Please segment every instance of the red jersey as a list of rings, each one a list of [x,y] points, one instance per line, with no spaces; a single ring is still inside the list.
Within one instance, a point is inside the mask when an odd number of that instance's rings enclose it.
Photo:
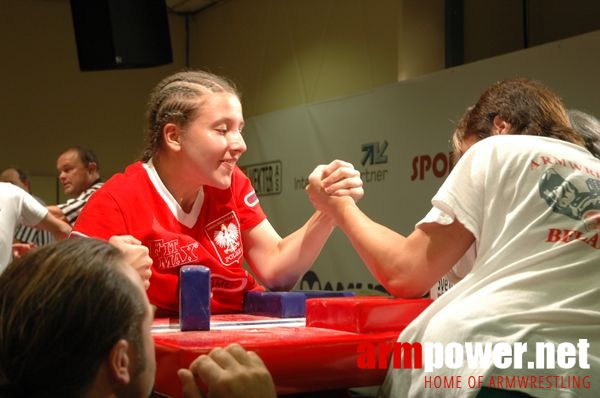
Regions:
[[[127,167],[124,173],[114,174],[88,201],[72,229],[75,234],[107,240],[114,235],[133,235],[149,248],[149,253],[153,260],[152,271],[148,296],[151,303],[161,309],[178,312],[179,302],[179,272],[182,265],[194,264],[203,265],[210,269],[212,294],[211,313],[242,311],[244,292],[263,289],[243,267],[243,246],[240,231],[254,227],[266,218],[249,180],[237,166],[233,174],[230,188],[224,190],[206,186],[202,188],[191,212],[185,214],[160,180],[154,169],[138,162]]]

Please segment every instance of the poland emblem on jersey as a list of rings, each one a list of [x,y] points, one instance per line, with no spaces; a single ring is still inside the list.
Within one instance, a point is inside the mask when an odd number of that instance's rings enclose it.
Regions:
[[[241,239],[239,222],[234,212],[231,212],[210,223],[205,228],[205,232],[221,261],[223,265],[227,266],[238,261],[242,257],[243,249]]]

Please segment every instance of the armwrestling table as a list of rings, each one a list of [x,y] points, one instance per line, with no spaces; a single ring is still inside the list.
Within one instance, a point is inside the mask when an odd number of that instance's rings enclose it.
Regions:
[[[211,315],[209,331],[180,331],[177,318],[157,318],[153,324],[153,336],[155,344],[157,367],[155,390],[159,396],[181,398],[181,388],[176,373],[179,368],[187,367],[198,355],[207,353],[215,347],[223,347],[235,342],[259,354],[273,377],[279,395],[377,385],[382,383],[386,373],[385,368],[362,369],[357,366],[358,348],[361,343],[374,344],[395,342],[401,330],[425,309],[432,301],[428,299],[393,299],[385,297],[360,297],[312,298],[306,299],[306,317],[282,318],[242,313]]]

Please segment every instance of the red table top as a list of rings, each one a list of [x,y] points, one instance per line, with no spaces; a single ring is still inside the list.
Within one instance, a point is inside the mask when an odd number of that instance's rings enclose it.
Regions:
[[[181,389],[176,373],[179,368],[186,367],[199,355],[205,353],[216,347],[222,347],[234,342],[239,343],[248,350],[253,350],[261,357],[272,375],[279,394],[284,394],[377,385],[381,384],[385,376],[386,369],[360,369],[357,364],[358,353],[356,348],[362,343],[394,342],[402,329],[396,325],[385,331],[378,330],[372,333],[365,333],[327,328],[306,326],[305,318],[274,318],[244,314],[212,315],[210,331],[192,331],[180,332],[177,319],[156,319],[153,326],[153,335],[156,349],[157,369],[155,389],[158,393],[177,398],[181,397]],[[426,302],[416,313],[412,313],[408,322],[430,303]],[[352,304],[362,300],[354,300],[341,303]]]

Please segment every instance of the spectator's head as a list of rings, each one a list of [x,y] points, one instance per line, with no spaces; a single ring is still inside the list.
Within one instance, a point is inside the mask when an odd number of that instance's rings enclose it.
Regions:
[[[574,130],[581,135],[585,142],[586,147],[595,157],[600,158],[600,121],[592,115],[582,111],[574,109],[569,109],[568,112],[569,119]]]
[[[105,242],[88,238],[79,238],[62,241],[36,249],[10,264],[0,277],[0,388],[3,394],[12,397],[83,397],[93,391],[113,396],[148,397],[153,386],[155,371],[154,348],[151,333],[152,311],[139,276],[123,259],[119,250]]]
[[[100,167],[98,159],[93,151],[82,147],[77,146],[68,148],[60,154],[57,160],[57,165],[58,177],[63,187],[65,194],[71,196],[77,196],[93,185],[96,181],[100,179]]]
[[[8,182],[20,187],[29,193],[30,193],[30,185],[29,178],[27,172],[19,168],[15,167],[9,167],[0,173],[0,181],[4,182]]]

